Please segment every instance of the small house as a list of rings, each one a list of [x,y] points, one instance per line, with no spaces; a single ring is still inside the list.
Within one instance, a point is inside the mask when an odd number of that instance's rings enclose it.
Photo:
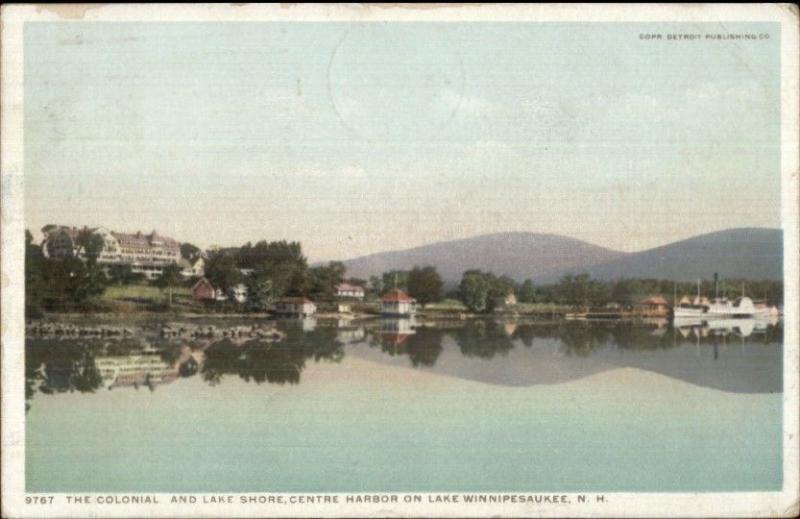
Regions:
[[[203,256],[198,256],[191,265],[192,275],[196,277],[204,277],[205,273],[206,262]]]
[[[248,292],[247,288],[244,284],[240,283],[231,288],[231,296],[236,303],[242,304],[246,302],[248,297]]]
[[[516,295],[512,292],[510,292],[504,296],[498,297],[493,300],[495,310],[496,309],[504,309],[508,307],[513,306],[517,304],[517,300]]]
[[[336,286],[336,297],[346,298],[363,299],[365,296],[365,292],[363,287],[356,285],[348,283],[342,283]]]
[[[338,304],[337,305],[337,312],[340,314],[349,314],[352,312],[350,304],[340,303]]]
[[[659,317],[667,317],[670,312],[670,307],[668,302],[662,296],[651,296],[638,302],[634,305],[634,309],[637,314],[642,316]]]
[[[213,301],[217,299],[217,291],[208,279],[202,278],[196,282],[191,289],[193,299],[199,301]]]
[[[194,276],[194,272],[191,267],[191,263],[187,260],[181,257],[177,264],[181,269],[181,275],[185,278],[190,278]]]
[[[314,315],[316,312],[316,305],[310,300],[304,297],[288,297],[280,300],[275,304],[275,312],[283,315],[300,316],[300,317]]]
[[[392,316],[409,316],[416,313],[416,300],[410,297],[403,291],[399,289],[393,289],[381,298],[381,314]]]

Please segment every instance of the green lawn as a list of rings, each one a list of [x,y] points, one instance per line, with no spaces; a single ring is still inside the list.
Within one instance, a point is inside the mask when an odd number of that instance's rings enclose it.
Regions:
[[[145,284],[133,284],[131,285],[109,285],[99,299],[99,303],[107,306],[109,311],[123,313],[142,311],[163,311],[167,308],[168,290]],[[186,287],[173,287],[172,292],[172,304],[170,308],[174,311],[196,311],[202,307],[192,299],[190,289]]]
[[[162,301],[167,298],[167,289],[162,290],[155,286],[135,284],[137,285],[112,285],[107,287],[101,298],[104,301],[137,300],[143,300]],[[173,290],[173,299],[192,296],[189,288],[183,287],[175,287]]]
[[[552,303],[519,303],[506,309],[510,312],[516,312],[522,314],[538,314],[561,313],[570,311],[569,307]],[[467,312],[468,310],[461,302],[455,299],[445,299],[443,301],[426,305],[423,311],[442,312]]]
[[[571,311],[571,307],[552,303],[519,303],[513,308],[520,313],[540,314],[553,313],[563,313]]]
[[[435,303],[431,303],[425,306],[424,310],[429,311],[455,311],[462,312],[467,311],[467,308],[459,301],[455,299],[447,299]]]

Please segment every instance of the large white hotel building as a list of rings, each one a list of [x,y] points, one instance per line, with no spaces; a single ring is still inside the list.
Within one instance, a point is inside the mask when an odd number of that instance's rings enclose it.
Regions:
[[[104,245],[102,251],[97,259],[98,264],[106,266],[115,264],[130,265],[133,272],[144,274],[149,280],[159,276],[167,265],[181,263],[180,245],[176,240],[157,234],[155,230],[148,234],[139,232],[132,234],[113,232],[103,228],[87,229],[83,230],[73,227],[49,225],[42,229],[44,236],[42,247],[44,257],[73,257],[84,258],[85,254],[78,242],[78,237],[81,232],[88,232],[102,237]]]

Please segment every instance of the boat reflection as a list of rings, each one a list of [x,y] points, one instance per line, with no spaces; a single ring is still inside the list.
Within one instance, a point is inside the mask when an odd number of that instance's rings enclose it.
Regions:
[[[755,333],[766,333],[769,326],[775,326],[779,323],[779,318],[775,316],[769,316],[762,319],[721,319],[705,320],[693,318],[676,318],[673,325],[684,338],[695,336],[704,338],[713,335],[720,337],[726,337],[732,335],[743,338],[749,337]]]

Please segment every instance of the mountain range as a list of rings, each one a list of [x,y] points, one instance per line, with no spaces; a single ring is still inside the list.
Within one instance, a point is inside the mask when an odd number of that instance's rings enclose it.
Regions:
[[[447,284],[457,283],[465,270],[478,268],[521,281],[529,278],[538,283],[552,282],[566,274],[589,273],[594,279],[611,280],[622,278],[652,278],[686,281],[710,278],[715,272],[726,278],[782,280],[783,276],[783,235],[780,229],[756,228],[738,228],[704,234],[655,248],[632,253],[612,250],[572,238],[551,234],[514,232],[483,235],[464,239],[434,243],[410,249],[377,253],[344,261],[349,276],[365,279],[395,269],[402,270],[429,265],[435,266]]]

